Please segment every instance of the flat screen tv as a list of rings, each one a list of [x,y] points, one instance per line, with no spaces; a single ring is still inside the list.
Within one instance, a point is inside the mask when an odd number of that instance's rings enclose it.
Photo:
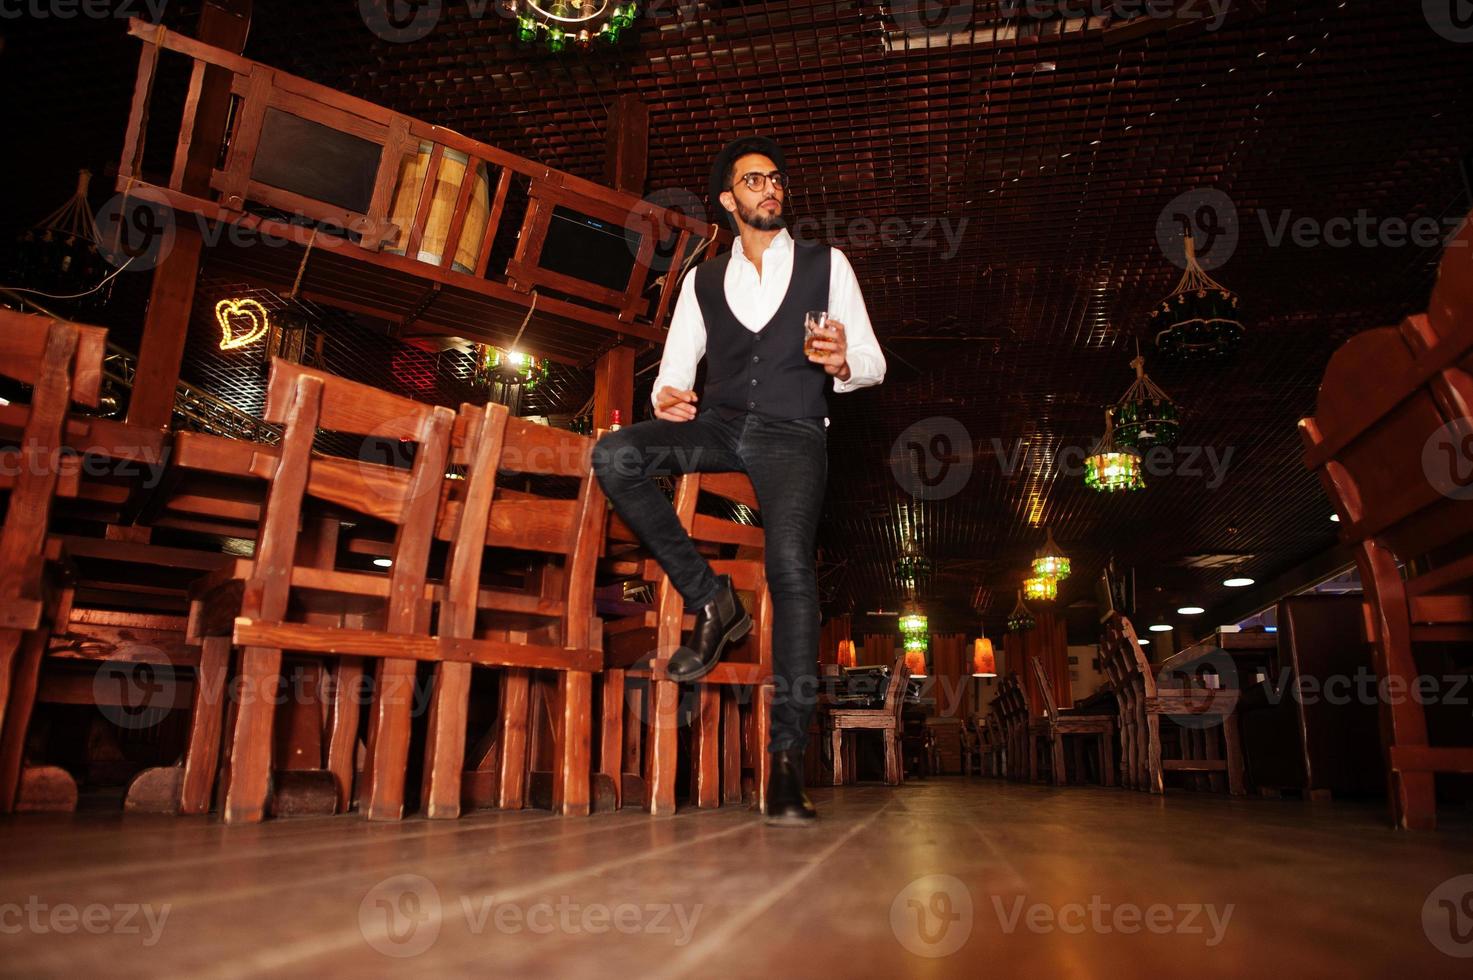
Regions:
[[[583,214],[563,206],[556,206],[550,218],[544,244],[537,264],[541,268],[621,293],[627,290],[642,239],[639,231]]]

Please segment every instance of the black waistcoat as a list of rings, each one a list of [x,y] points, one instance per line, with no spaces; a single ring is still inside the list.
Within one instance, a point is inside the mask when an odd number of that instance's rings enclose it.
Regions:
[[[829,246],[794,242],[793,272],[787,292],[772,320],[756,333],[747,329],[732,312],[725,296],[724,283],[730,252],[695,268],[695,293],[705,322],[707,374],[701,401],[703,409],[720,411],[726,418],[749,412],[773,420],[826,417],[828,412],[826,396],[831,380],[821,366],[810,363],[803,353],[805,311],[828,309],[831,255]]]

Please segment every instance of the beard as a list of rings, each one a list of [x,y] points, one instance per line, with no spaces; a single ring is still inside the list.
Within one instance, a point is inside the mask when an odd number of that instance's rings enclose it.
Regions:
[[[738,200],[737,207],[737,213],[741,222],[759,231],[775,231],[783,229],[786,225],[782,210],[782,202],[777,202],[779,209],[776,213],[769,213],[761,210],[766,201],[754,208],[746,208]]]

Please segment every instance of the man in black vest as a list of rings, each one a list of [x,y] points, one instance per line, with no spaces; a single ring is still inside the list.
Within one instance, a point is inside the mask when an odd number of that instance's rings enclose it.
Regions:
[[[764,529],[766,576],[773,603],[774,689],[767,822],[805,824],[816,815],[803,790],[803,751],[817,691],[817,654],[820,620],[815,569],[815,540],[826,484],[827,389],[843,392],[882,382],[886,367],[851,266],[839,250],[794,240],[786,229],[787,178],[783,152],[769,139],[748,136],[725,145],[711,168],[710,200],[728,213],[738,236],[732,251],[697,267],[682,283],[652,396],[655,418],[611,433],[600,441],[594,456],[597,476],[617,512],[661,564],[696,620],[690,640],[670,657],[667,671],[678,681],[696,681],[716,666],[727,646],[743,638],[753,625],[726,576],[717,577],[680,525],[671,505],[650,478],[690,472],[747,472],[757,495]],[[827,327],[805,355],[805,312],[827,311]],[[702,356],[708,371],[701,397],[691,389]]]

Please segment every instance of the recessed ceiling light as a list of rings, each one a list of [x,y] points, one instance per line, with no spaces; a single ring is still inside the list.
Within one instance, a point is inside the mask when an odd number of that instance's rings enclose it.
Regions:
[[[1338,514],[1332,513],[1330,517],[1331,522],[1340,523],[1340,518]]]
[[[1152,643],[1148,638],[1138,638],[1138,644],[1142,646],[1148,646]]]
[[[378,567],[385,568],[392,567],[393,561],[388,558],[373,558],[373,564]]]
[[[1224,580],[1223,585],[1229,588],[1242,588],[1255,584],[1255,579],[1248,577],[1234,577]]]
[[[1170,624],[1159,623],[1158,624],[1154,624],[1149,627],[1149,631],[1158,633],[1171,631],[1173,628]]]
[[[1188,616],[1199,615],[1205,612],[1205,608],[1198,606],[1184,606],[1177,609],[1177,614]]]

